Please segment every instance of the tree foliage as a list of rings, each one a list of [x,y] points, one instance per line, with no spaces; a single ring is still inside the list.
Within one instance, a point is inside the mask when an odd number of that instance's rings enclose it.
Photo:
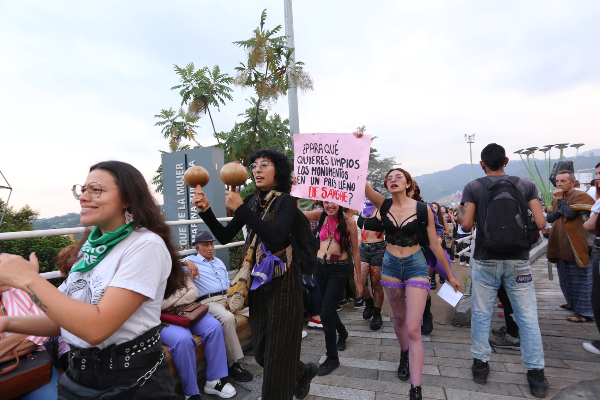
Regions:
[[[194,124],[205,114],[209,115],[218,147],[224,149],[226,162],[238,160],[245,166],[249,166],[249,155],[260,149],[269,148],[281,151],[292,159],[293,151],[288,119],[284,119],[277,114],[269,115],[268,109],[280,96],[285,95],[290,87],[296,87],[303,91],[312,90],[313,82],[309,75],[304,71],[302,62],[293,63],[292,56],[294,49],[287,46],[286,36],[278,36],[281,29],[280,25],[271,30],[265,27],[267,15],[265,9],[261,15],[260,23],[248,40],[237,41],[233,43],[244,49],[247,57],[246,63],[240,63],[235,79],[225,73],[216,65],[211,70],[207,67],[197,69],[192,62],[185,67],[174,66],[181,83],[170,89],[178,89],[182,98],[181,106],[187,105],[188,111],[163,110],[154,117],[162,119],[155,124],[162,127],[163,137],[179,142],[183,139],[195,140],[197,126]],[[256,95],[249,98],[250,107],[238,115],[244,119],[234,124],[230,131],[216,131],[210,108],[220,110],[220,106],[232,100],[232,83],[242,87],[252,87]],[[162,167],[158,167],[152,183],[158,186],[156,192],[162,192]],[[253,190],[251,185],[244,190]]]
[[[215,65],[211,71],[206,67],[196,70],[193,63],[189,63],[185,68],[181,68],[175,65],[175,71],[180,78],[181,84],[170,89],[181,89],[180,92],[182,99],[181,105],[188,104],[188,113],[192,118],[199,119],[203,114],[208,113],[212,124],[215,136],[217,132],[210,111],[211,106],[215,107],[220,111],[220,105],[225,105],[225,100],[234,100],[230,94],[234,90],[229,87],[233,82],[233,78],[226,73],[222,73],[219,66]]]
[[[56,256],[61,249],[75,242],[69,236],[54,236],[49,237],[9,240],[4,240],[0,241],[0,253],[6,253],[20,255],[27,259],[32,252],[35,252],[39,260],[40,272],[48,272],[56,269],[55,262]],[[33,231],[33,222],[39,214],[38,212],[33,210],[26,204],[25,206],[18,210],[8,206],[4,220],[0,228],[0,232]],[[0,198],[0,209],[4,209],[4,201]]]
[[[244,120],[240,123],[236,123],[230,132],[221,132],[216,135],[220,140],[221,143],[215,146],[225,149],[225,161],[230,162],[236,160],[240,161],[244,166],[248,167],[250,163],[249,157],[256,151],[267,148],[277,150],[287,155],[291,159],[293,156],[293,151],[291,147],[292,142],[289,127],[289,119],[282,120],[278,114],[268,115],[267,109],[258,109],[254,107],[257,101],[252,97],[249,101],[253,106],[238,116],[243,116]]]
[[[169,138],[177,143],[178,143],[183,139],[191,139],[199,145],[201,144],[196,141],[195,137],[198,126],[194,124],[198,119],[185,112],[181,108],[177,113],[170,107],[168,111],[164,109],[158,114],[153,117],[157,118],[161,118],[162,120],[155,123],[155,126],[162,126],[162,133],[164,138]]]
[[[256,105],[257,113],[263,103],[270,104],[276,101],[281,95],[285,95],[290,87],[294,86],[304,91],[313,90],[313,83],[311,78],[303,69],[303,63],[299,61],[293,65],[292,55],[295,49],[287,46],[286,36],[276,36],[282,28],[280,24],[272,30],[265,29],[265,24],[267,16],[265,8],[261,15],[260,25],[253,32],[251,39],[233,42],[245,50],[248,58],[246,64],[240,63],[241,67],[236,67],[237,73],[235,84],[242,87],[252,87],[257,95]]]

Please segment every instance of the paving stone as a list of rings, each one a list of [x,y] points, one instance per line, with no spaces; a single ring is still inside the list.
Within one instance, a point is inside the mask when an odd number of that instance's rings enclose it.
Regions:
[[[546,367],[544,370],[546,376],[550,381],[550,377],[554,377],[570,379],[575,380],[583,380],[596,379],[600,378],[600,372],[598,369],[598,364],[595,369],[578,369]],[[510,364],[506,363],[508,364],[504,364],[508,372],[526,374],[527,370],[523,365]]]
[[[471,345],[469,344],[450,343],[440,342],[431,342],[424,343],[425,348],[455,350],[459,352],[467,352],[470,354]],[[382,344],[384,344],[383,341],[382,339]]]
[[[422,382],[423,388],[428,387],[438,387],[444,389],[450,388],[467,390],[475,392],[489,393],[504,394],[514,396],[521,396],[521,392],[517,385],[495,382],[489,382],[485,385],[480,385],[474,382],[471,378],[467,379],[453,378],[444,376],[428,375],[423,375]],[[379,375],[379,379],[388,381],[399,382],[399,380],[394,372],[381,371]]]
[[[357,309],[357,312],[352,312],[342,311],[338,313],[339,316],[341,320],[357,320],[364,321],[362,314],[363,310],[359,310],[361,311],[359,313]],[[382,316],[383,323],[384,322],[390,322],[390,317],[384,316]]]
[[[398,367],[398,362],[378,361],[359,359],[340,357],[340,365],[348,367],[371,369],[374,369],[382,371],[397,371]],[[423,374],[439,375],[439,371],[437,366],[431,365],[425,365],[424,367]],[[326,357],[324,355],[320,361],[321,363],[325,361]]]
[[[380,352],[380,361],[389,361],[398,363],[400,355],[400,347],[385,346],[390,350],[386,352]],[[424,353],[425,357],[435,357],[434,349],[424,349]]]
[[[528,385],[526,377],[524,373],[494,372],[489,373],[488,382],[496,382],[509,383],[519,385]],[[470,369],[449,367],[440,366],[439,369],[441,376],[446,376],[467,379],[472,377],[472,373]],[[572,380],[560,378],[553,378],[549,380],[550,388],[562,389],[573,384],[579,382],[576,380]]]
[[[564,361],[570,368],[582,370],[599,371],[600,369],[600,357],[597,357],[597,361],[595,362],[578,361],[574,360],[566,360]]]
[[[347,342],[347,348],[342,352],[338,353],[347,357],[364,359],[373,360],[380,360],[380,353],[373,350],[371,346],[365,346],[354,344],[356,343]],[[326,353],[325,342],[318,342],[315,344],[307,344],[303,343],[302,350],[301,350],[303,354],[313,354],[321,356]]]
[[[336,386],[331,386],[313,383],[311,385],[310,394],[318,396],[332,399],[349,400],[375,400],[375,392],[371,391],[353,389]]]
[[[518,397],[487,393],[480,393],[463,390],[453,389],[446,389],[446,395],[448,400],[515,400],[520,399],[523,397]]]
[[[399,394],[408,394],[410,387],[410,381],[402,382],[396,377],[396,381],[384,381],[380,380],[374,381],[365,379],[341,377],[334,378],[329,375],[321,377],[316,377],[312,382],[334,386],[339,386],[362,390],[372,390],[378,392],[384,392],[394,394],[397,396]],[[423,386],[423,396],[432,399],[445,399],[443,388],[431,386],[427,387]]]
[[[431,336],[430,338],[431,342],[438,342],[451,343],[466,344],[470,345],[471,343],[471,338],[462,337],[458,337],[436,336]]]
[[[523,394],[526,398],[535,399],[537,398],[530,393],[530,389],[528,385],[519,385],[519,387],[523,393]],[[547,394],[544,398],[545,399],[552,399],[558,394],[562,391],[558,389],[549,389],[548,393]]]
[[[459,367],[466,368],[470,368],[473,362],[472,358],[468,359],[453,358],[433,357],[428,357],[426,356],[424,361],[425,365],[429,364],[433,365],[442,366]],[[492,371],[507,372],[507,370],[503,364],[503,363],[491,361],[489,363],[490,368]]]
[[[555,400],[587,399],[598,399],[600,392],[600,380],[590,380],[579,383],[568,388],[563,391],[555,396]]]
[[[342,365],[334,370],[329,376],[343,376],[353,378],[358,378],[372,380],[378,380],[378,370],[373,369],[361,368],[347,367]]]

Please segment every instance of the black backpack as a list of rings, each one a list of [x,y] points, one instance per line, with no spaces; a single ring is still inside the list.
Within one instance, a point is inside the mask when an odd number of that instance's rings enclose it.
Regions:
[[[417,202],[417,220],[419,224],[419,228],[421,236],[419,243],[423,250],[428,259],[428,252],[424,250],[426,250],[429,244],[429,240],[427,232],[428,220],[428,204],[418,201]],[[392,199],[386,199],[383,203],[380,210],[380,214],[382,219],[386,216],[390,209],[392,205]]]
[[[501,252],[511,252],[529,250],[531,243],[531,237],[529,230],[533,229],[530,216],[528,215],[529,207],[523,194],[517,185],[520,178],[512,176],[495,180],[488,177],[476,179],[485,188],[480,205],[486,204],[486,210],[482,220],[478,221],[479,227],[476,238],[477,244],[490,251]]]

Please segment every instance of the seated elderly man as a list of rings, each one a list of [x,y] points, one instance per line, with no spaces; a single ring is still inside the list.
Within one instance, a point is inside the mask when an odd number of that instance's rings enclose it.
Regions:
[[[227,292],[230,282],[227,269],[223,262],[214,256],[214,239],[210,231],[201,231],[196,234],[194,244],[198,254],[189,256],[182,260],[183,267],[192,279],[198,290],[200,303],[209,305],[209,313],[222,324],[225,334],[225,344],[227,356],[229,377],[241,382],[248,382],[253,379],[253,375],[241,366],[238,360],[244,357],[242,349],[237,336],[236,327],[237,322],[233,313],[229,311],[227,303]],[[249,309],[245,308],[237,313],[249,317]]]

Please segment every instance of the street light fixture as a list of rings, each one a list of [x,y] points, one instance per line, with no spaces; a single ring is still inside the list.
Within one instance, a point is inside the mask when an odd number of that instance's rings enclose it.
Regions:
[[[466,134],[464,136],[466,143],[469,143],[470,150],[470,154],[471,174],[471,181],[473,181],[473,170],[472,151],[472,143],[474,143],[475,139],[475,134],[470,135]]]

